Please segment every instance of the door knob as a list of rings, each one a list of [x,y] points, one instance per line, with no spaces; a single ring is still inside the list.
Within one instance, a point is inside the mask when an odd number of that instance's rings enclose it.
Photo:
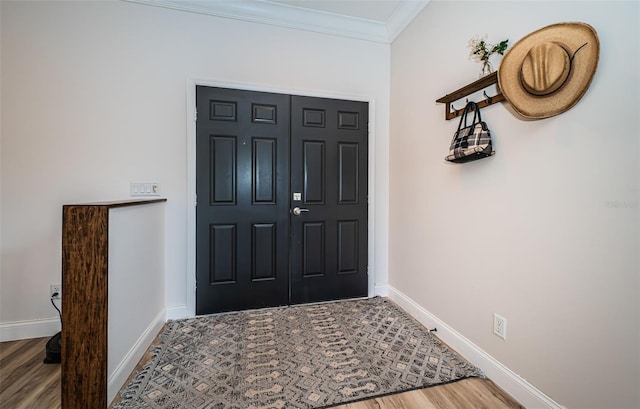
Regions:
[[[293,215],[298,216],[303,212],[309,212],[309,209],[302,208],[298,207],[296,207],[292,209],[292,211]]]

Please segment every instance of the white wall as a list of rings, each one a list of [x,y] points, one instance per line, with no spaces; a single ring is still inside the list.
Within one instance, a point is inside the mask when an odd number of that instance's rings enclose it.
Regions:
[[[638,2],[542,2],[432,1],[391,46],[390,249],[389,284],[559,403],[572,408],[640,408],[638,388],[640,384],[639,183],[639,134],[636,123],[640,109],[639,96],[640,14]],[[459,166],[443,162],[458,120],[444,121],[444,104],[435,104],[435,100],[475,80],[481,66],[467,59],[467,41],[474,35],[488,33],[490,42],[508,38],[512,44],[533,30],[560,21],[584,21],[596,27],[601,43],[600,65],[589,90],[574,108],[559,116],[539,121],[524,121],[516,117],[505,102],[483,109],[483,117],[491,129],[497,152],[495,157]],[[508,318],[506,342],[492,334],[493,312]]]
[[[111,402],[157,335],[165,322],[164,292],[165,288],[164,271],[165,248],[164,237],[164,203],[149,204],[114,208],[109,210],[108,299],[108,355],[107,368],[108,386],[107,401]]]
[[[0,2],[2,29],[1,242],[1,280],[0,323],[7,325],[28,320],[57,317],[48,300],[49,283],[60,283],[61,205],[66,203],[127,198],[131,181],[160,181],[162,194],[166,199],[166,305],[168,309],[184,308],[187,301],[187,147],[187,85],[192,78],[314,93],[365,96],[375,100],[376,140],[375,200],[377,240],[374,246],[376,283],[387,283],[388,173],[389,45],[237,21],[117,1],[95,2]]]

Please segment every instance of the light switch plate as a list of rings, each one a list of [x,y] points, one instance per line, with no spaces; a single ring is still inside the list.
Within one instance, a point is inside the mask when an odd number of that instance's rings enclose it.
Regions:
[[[130,182],[130,196],[160,196],[160,184],[157,182]]]

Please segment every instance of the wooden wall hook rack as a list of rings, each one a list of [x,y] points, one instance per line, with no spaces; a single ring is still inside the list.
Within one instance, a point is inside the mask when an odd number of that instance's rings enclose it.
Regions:
[[[461,115],[464,109],[464,107],[457,109],[452,105],[453,102],[490,86],[498,83],[497,75],[497,71],[496,71],[443,97],[439,98],[436,102],[441,103],[445,103],[445,119],[448,120],[452,119]],[[479,109],[500,102],[505,101],[504,95],[500,92],[493,96],[489,96],[484,92],[485,99],[476,103]]]

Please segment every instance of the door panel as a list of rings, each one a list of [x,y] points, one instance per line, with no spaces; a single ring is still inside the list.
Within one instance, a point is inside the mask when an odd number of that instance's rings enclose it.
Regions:
[[[226,283],[235,283],[237,270],[236,265],[237,242],[236,239],[236,224],[210,224],[209,249],[210,259],[208,284],[211,285]]]
[[[291,207],[300,207],[309,211],[291,216],[291,303],[300,303],[366,296],[368,288],[367,268],[367,182],[368,104],[359,102],[292,96],[291,103],[292,138],[291,143],[291,192],[301,192],[301,201],[291,201]]]
[[[338,194],[338,204],[357,204],[358,200],[359,183],[358,176],[358,153],[359,145],[352,143],[339,143],[338,146],[339,175]]]
[[[358,255],[359,251],[358,240],[358,220],[352,220],[348,221],[338,221],[338,274],[356,274],[358,271]]]
[[[290,97],[285,95],[204,87],[197,87],[196,92],[198,114],[196,144],[196,191],[198,199],[196,229],[196,313],[200,314],[288,304],[289,285],[288,273],[289,257],[289,183]]]
[[[211,176],[210,201],[210,205],[219,205],[223,204],[236,205],[236,153],[237,137],[220,136],[210,135],[210,171]]]
[[[324,204],[325,200],[325,143],[316,141],[303,141],[303,170],[304,174],[303,179],[304,204]]]

